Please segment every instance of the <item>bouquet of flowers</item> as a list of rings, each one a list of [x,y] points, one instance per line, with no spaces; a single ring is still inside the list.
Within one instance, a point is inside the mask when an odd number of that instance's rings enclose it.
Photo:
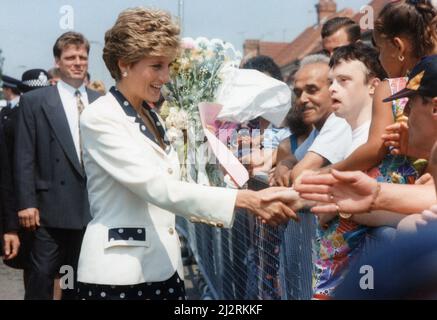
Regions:
[[[163,94],[166,99],[161,115],[165,118],[169,140],[175,145],[181,164],[181,174],[183,180],[208,185],[221,185],[223,181],[218,165],[208,149],[200,119],[198,104],[205,101],[210,102],[216,101],[216,93],[223,80],[222,73],[225,67],[238,67],[241,57],[241,53],[237,52],[231,44],[215,39],[198,38],[195,40],[185,37],[182,41],[182,53],[173,64],[170,73],[171,80],[163,89]]]
[[[240,186],[244,185],[244,181],[247,171],[243,166],[237,165],[231,156],[228,162],[223,155],[228,152],[214,144],[209,145],[205,140],[205,134],[199,111],[199,104],[205,102],[211,112],[215,114],[214,119],[227,123],[237,124],[261,117],[279,127],[291,107],[291,90],[286,84],[255,70],[243,70],[238,68],[241,60],[241,54],[230,44],[218,39],[199,38],[195,40],[185,37],[182,41],[182,52],[171,68],[170,75],[171,80],[161,91],[166,99],[161,111],[161,116],[165,119],[168,130],[168,137],[178,152],[181,165],[181,171],[182,179],[191,182],[208,185],[223,186],[225,180],[217,162],[218,157],[222,159],[222,164],[231,179]],[[214,131],[221,131],[222,127],[217,128],[213,120],[207,124],[214,127]],[[221,105],[219,113],[215,113],[217,104]],[[207,133],[211,140],[216,140]],[[202,108],[204,116],[206,110]]]

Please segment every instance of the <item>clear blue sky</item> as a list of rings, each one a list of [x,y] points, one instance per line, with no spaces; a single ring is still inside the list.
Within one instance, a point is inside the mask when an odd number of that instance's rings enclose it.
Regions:
[[[75,30],[83,33],[91,41],[90,64],[90,72],[93,79],[103,79],[107,85],[113,83],[101,57],[104,33],[112,26],[119,12],[126,8],[137,6],[148,6],[166,9],[176,16],[178,12],[178,0],[44,0],[40,1],[30,0],[2,0],[0,6],[0,48],[5,59],[3,73],[20,79],[23,71],[33,68],[49,69],[53,66],[52,47],[57,37],[65,31],[60,28],[60,21],[64,15],[59,10],[65,5],[70,5],[73,9]],[[231,42],[240,50],[245,39],[251,38],[269,41],[291,41],[308,26],[316,22],[315,0],[184,0],[184,36],[218,38]],[[367,4],[370,0],[337,0],[338,10],[348,7],[358,11],[361,6]]]

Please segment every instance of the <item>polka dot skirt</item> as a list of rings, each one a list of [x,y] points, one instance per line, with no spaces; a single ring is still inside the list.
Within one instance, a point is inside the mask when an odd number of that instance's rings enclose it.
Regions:
[[[133,285],[121,285],[115,286],[84,283],[78,282],[78,288],[77,293],[80,300],[186,300],[184,282],[180,278],[176,271],[173,276],[167,280],[160,282],[150,282]]]

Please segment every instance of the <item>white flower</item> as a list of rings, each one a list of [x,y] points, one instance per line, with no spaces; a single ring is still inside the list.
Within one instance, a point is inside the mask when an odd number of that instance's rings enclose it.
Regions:
[[[167,130],[167,136],[171,144],[182,140],[183,142],[183,134],[182,130],[178,129],[174,127],[171,127],[171,128]]]
[[[191,64],[190,60],[186,57],[185,57],[181,59],[180,60],[180,69],[183,70],[189,70],[191,66]]]
[[[187,112],[183,110],[178,110],[178,108],[172,107],[170,109],[168,117],[166,119],[166,126],[169,128],[173,127],[177,129],[181,129],[182,130],[187,128],[189,118]]]
[[[198,107],[198,103],[202,101],[216,101],[217,93],[227,74],[222,72],[223,67],[233,66],[238,67],[242,55],[230,44],[220,39],[209,39],[202,37],[195,39],[183,37],[181,54],[177,59],[172,69],[171,80],[162,91],[168,102],[170,109],[165,111],[167,116],[165,120],[168,129],[167,136],[178,153],[181,164],[185,164],[188,160],[196,166],[191,166],[189,170],[185,166],[181,166],[181,178],[186,181],[204,182],[201,176],[209,175],[212,170],[206,171],[205,163],[201,162],[203,155],[193,156],[201,151],[199,146],[204,140],[204,133],[201,125]]]
[[[175,127],[179,129],[186,129],[188,125],[188,115],[184,110],[180,110],[176,115],[175,120]]]
[[[169,112],[171,116],[172,113],[173,115],[178,113],[178,108],[174,107],[171,107]]]
[[[173,127],[177,127],[176,124],[177,115],[179,111],[178,112],[178,108],[174,107],[170,107],[168,115],[165,121],[167,128]]]

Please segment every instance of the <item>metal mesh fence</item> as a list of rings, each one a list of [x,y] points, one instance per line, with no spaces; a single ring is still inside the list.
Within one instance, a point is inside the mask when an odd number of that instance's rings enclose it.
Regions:
[[[315,220],[313,215],[305,212],[299,212],[300,222],[290,221],[286,226],[274,227],[263,225],[251,215],[246,214],[243,210],[237,210],[233,228],[229,229],[219,229],[200,224],[193,224],[182,218],[178,217],[177,223],[178,231],[186,238],[210,292],[214,299],[271,299],[275,300],[294,299],[310,299],[312,294],[311,288],[312,276],[312,244],[315,232]],[[258,190],[268,187],[266,183],[257,179],[250,179],[249,184],[249,189]]]

